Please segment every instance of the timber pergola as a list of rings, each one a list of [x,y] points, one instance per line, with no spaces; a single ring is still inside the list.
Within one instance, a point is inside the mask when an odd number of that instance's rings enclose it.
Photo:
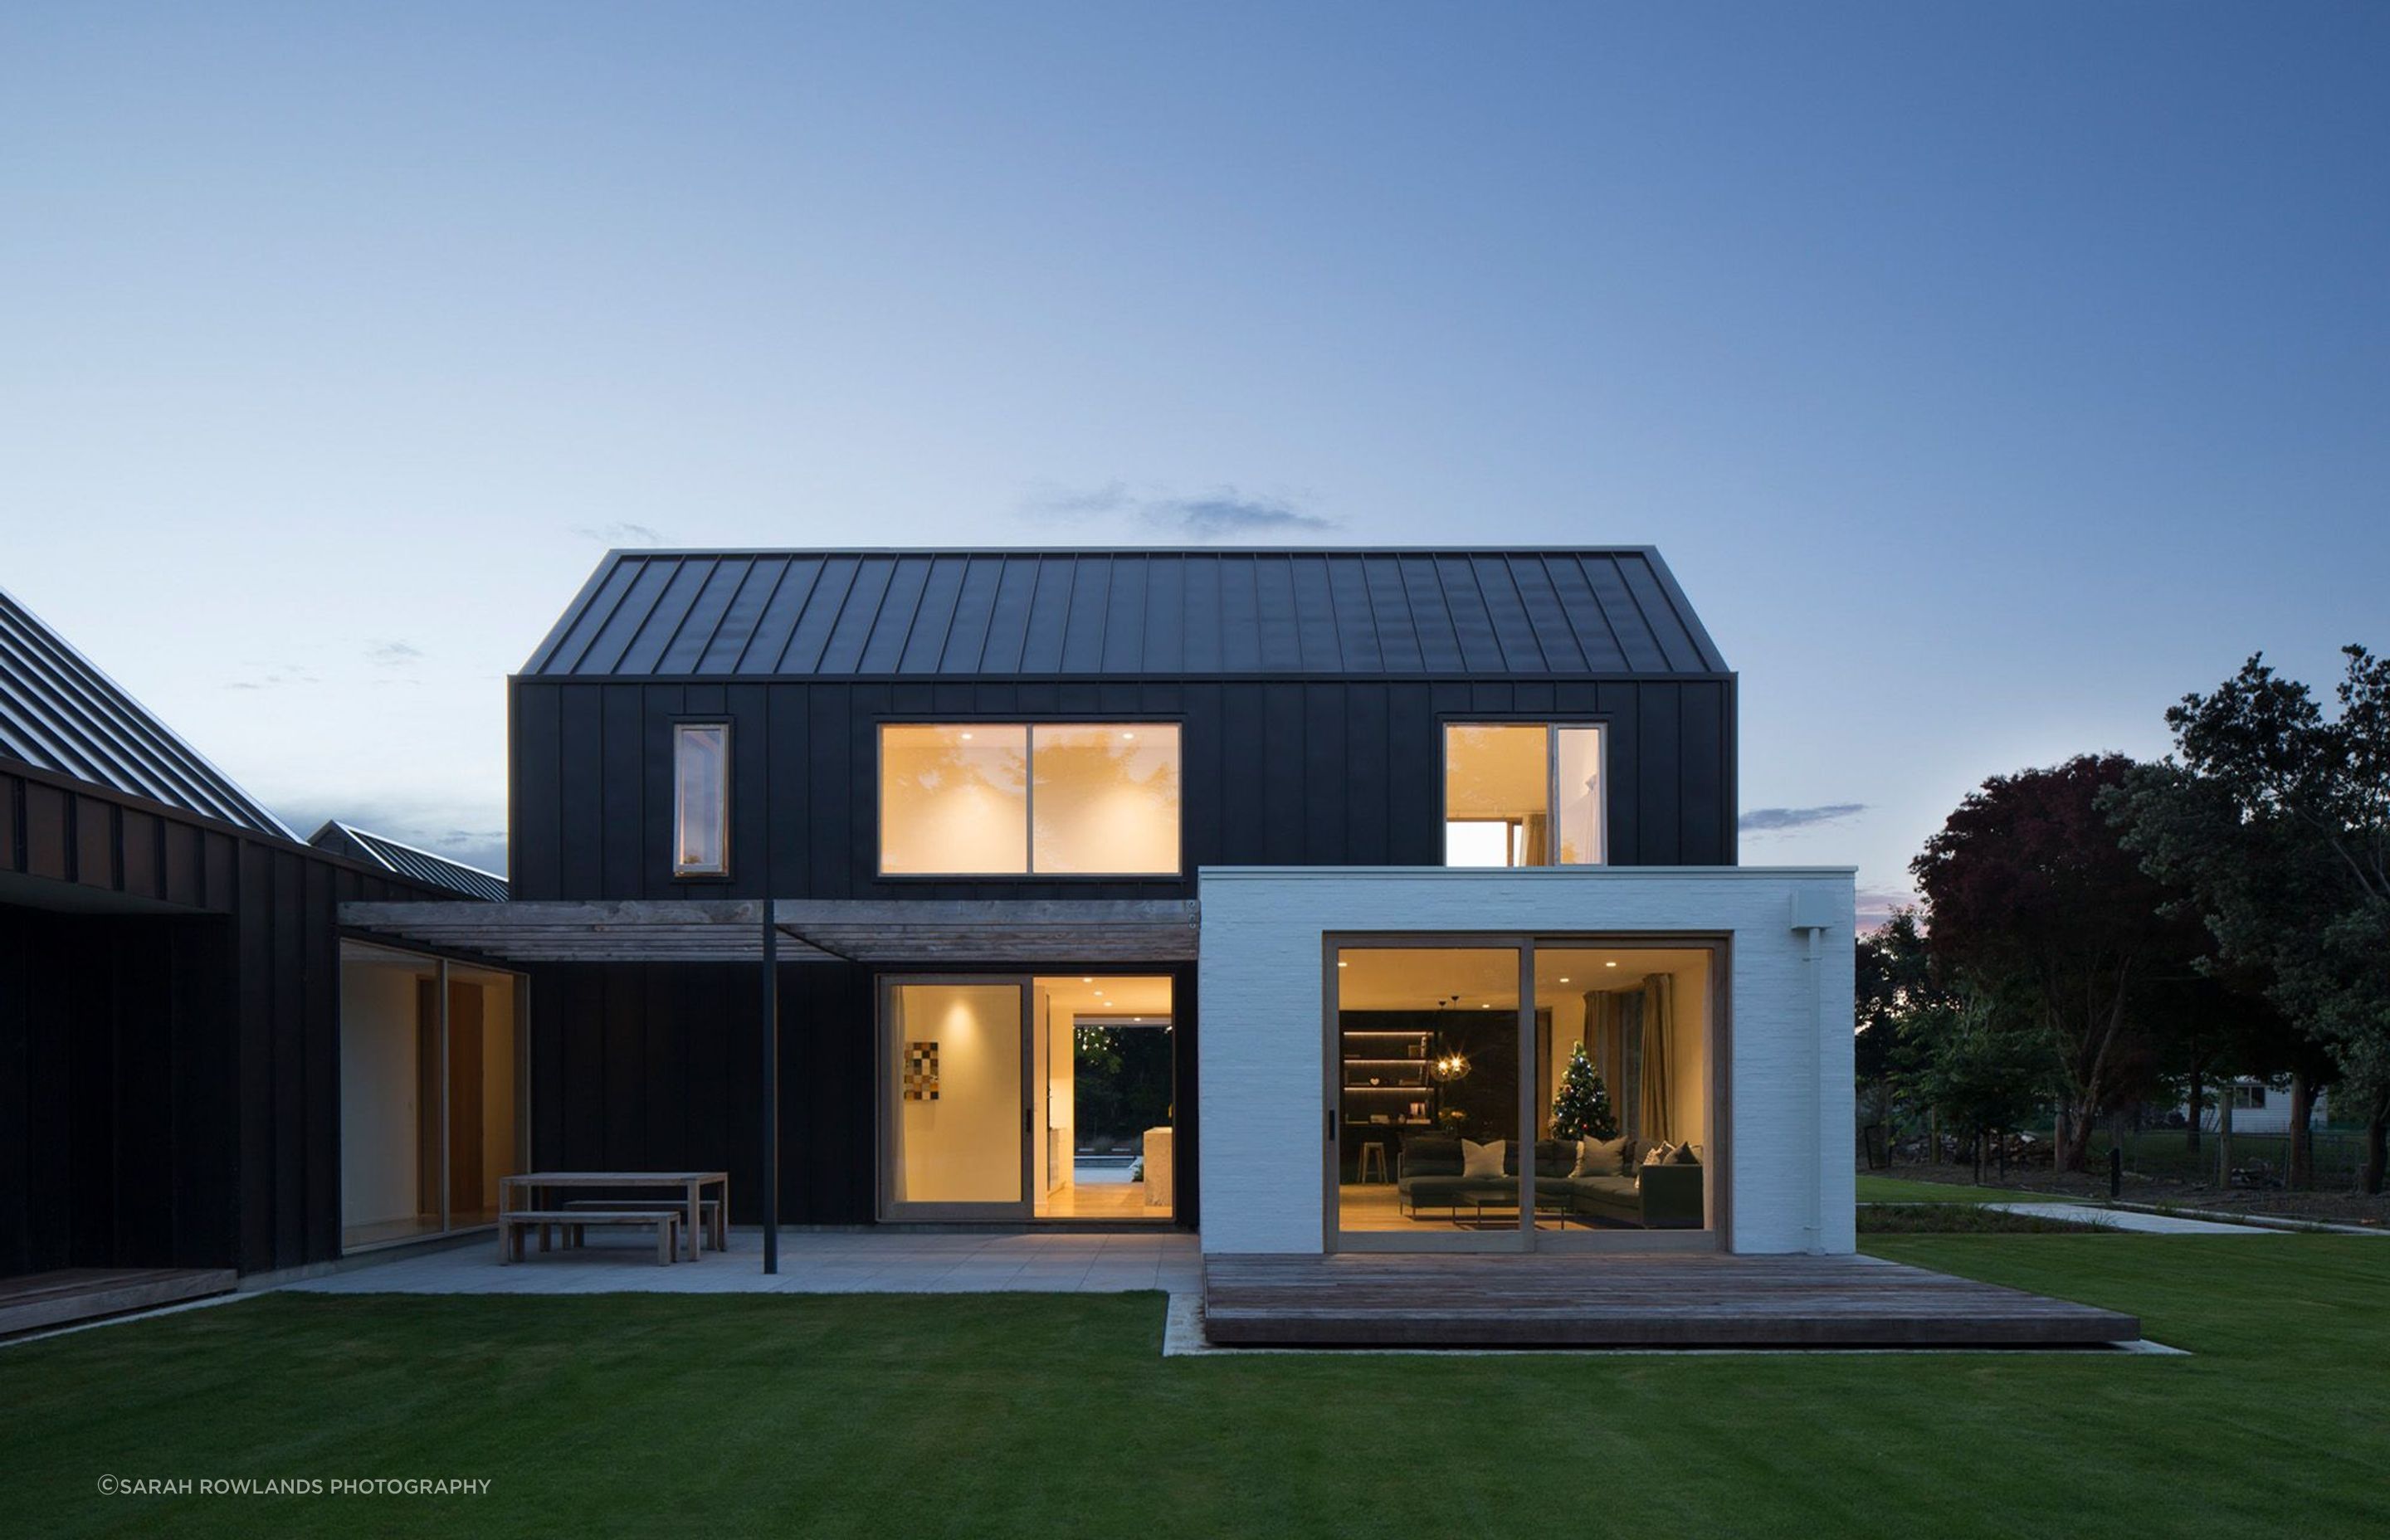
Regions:
[[[600,901],[350,902],[338,906],[342,930],[363,938],[521,963],[742,962],[762,964],[762,1084],[764,1094],[764,1271],[777,1272],[777,965],[780,961],[918,965],[1053,960],[1084,963],[1189,961],[1197,956],[1198,906],[1194,900],[676,900]]]

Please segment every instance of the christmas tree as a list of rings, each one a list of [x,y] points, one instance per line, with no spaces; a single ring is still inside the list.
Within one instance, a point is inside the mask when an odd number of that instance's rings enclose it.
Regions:
[[[1550,1135],[1559,1139],[1608,1139],[1617,1137],[1619,1130],[1604,1082],[1580,1044],[1574,1050],[1555,1099]]]

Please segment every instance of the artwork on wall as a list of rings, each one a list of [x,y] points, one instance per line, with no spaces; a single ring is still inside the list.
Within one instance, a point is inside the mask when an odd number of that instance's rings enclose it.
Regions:
[[[933,1101],[939,1099],[938,1043],[934,1040],[906,1042],[902,1080],[902,1096],[905,1100]]]

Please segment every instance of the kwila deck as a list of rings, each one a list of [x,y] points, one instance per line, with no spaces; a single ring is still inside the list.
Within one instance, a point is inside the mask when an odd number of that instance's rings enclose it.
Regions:
[[[1205,1335],[1219,1344],[1688,1347],[2093,1346],[2139,1339],[2138,1317],[1865,1256],[1615,1254],[1217,1256],[1205,1259]]]
[[[0,1278],[0,1338],[231,1291],[237,1277],[230,1269],[75,1269],[56,1270]]]

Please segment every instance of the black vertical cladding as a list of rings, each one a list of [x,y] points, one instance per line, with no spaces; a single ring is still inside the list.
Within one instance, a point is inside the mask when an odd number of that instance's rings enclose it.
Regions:
[[[1250,623],[1185,635],[1119,603],[1136,560],[1027,557],[996,570],[928,573],[919,593],[859,581],[833,558],[825,607],[792,619],[780,666],[800,671],[873,648],[893,673],[629,678],[532,674],[516,679],[515,804],[542,832],[519,831],[515,895],[525,900],[648,896],[919,899],[1189,897],[1199,867],[1225,865],[1433,865],[1442,861],[1443,727],[1456,720],[1597,720],[1607,725],[1610,857],[1619,865],[1732,862],[1734,702],[1731,676],[1602,675],[1520,677],[1462,673],[1465,652],[1523,667],[1511,610],[1548,598],[1532,581],[1451,614],[1416,608],[1358,629],[1351,596],[1376,596],[1389,572],[1351,583],[1334,626],[1258,607],[1289,581],[1270,559],[1234,556],[1188,565],[1168,600],[1189,613],[1252,614]],[[878,730],[887,720],[1168,720],[1181,724],[1183,875],[1167,879],[886,879],[878,874]],[[619,964],[535,968],[531,1039],[535,1161],[723,1166],[742,1224],[757,1218],[755,1126],[762,1114],[749,1024],[761,1002],[752,964]],[[856,965],[784,962],[779,969],[782,1219],[794,1223],[868,1223],[876,1213],[875,970]],[[670,718],[717,711],[732,724],[732,875],[726,883],[675,882],[668,872]],[[1178,967],[1178,1219],[1194,1222],[1198,1152],[1195,969]],[[1071,660],[1126,661],[1137,652],[1209,674],[1057,675]],[[1300,661],[1306,677],[1234,676],[1266,658]],[[936,635],[915,629],[948,587],[958,597]],[[923,672],[975,657],[983,676]],[[1034,972],[1033,964],[996,962],[969,972]],[[1337,661],[1381,666],[1338,678]]]
[[[1216,864],[1433,865],[1442,860],[1442,726],[1466,720],[1600,720],[1608,729],[1610,859],[1616,865],[1732,864],[1736,708],[1731,679],[1480,680],[1372,678],[1337,681],[1227,680],[742,681],[731,684],[516,682],[517,898],[599,900],[630,897],[1129,897],[1191,895],[1195,868]],[[1185,877],[1174,879],[887,879],[877,874],[878,730],[885,720],[1031,720],[1116,717],[1180,723]],[[714,714],[732,723],[732,871],[728,880],[675,880],[669,869],[671,719]]]
[[[607,1022],[602,1054],[563,1052],[567,1064],[604,1059],[604,1077],[564,1072],[534,1089],[534,1162],[548,1161],[550,1141],[561,1141],[567,1163],[593,1167],[723,1169],[730,1174],[735,1221],[759,1223],[761,1169],[753,1134],[763,1116],[752,1026],[760,1004],[760,969],[747,963],[544,964],[533,969],[531,1026],[535,1071],[567,1043],[587,1044],[587,1022]],[[778,967],[781,1219],[790,1224],[867,1224],[877,1212],[878,1113],[875,1087],[878,971],[847,963],[783,963]],[[1168,974],[1174,979],[1177,1222],[1192,1225],[1200,1129],[1196,1113],[1197,973],[1190,964],[1122,964],[1106,971]],[[1080,966],[1066,959],[973,965],[961,972],[1036,974]],[[616,1094],[624,1084],[640,1087],[639,1100],[618,1107]],[[641,1028],[617,1036],[612,1029],[625,1020]]]

